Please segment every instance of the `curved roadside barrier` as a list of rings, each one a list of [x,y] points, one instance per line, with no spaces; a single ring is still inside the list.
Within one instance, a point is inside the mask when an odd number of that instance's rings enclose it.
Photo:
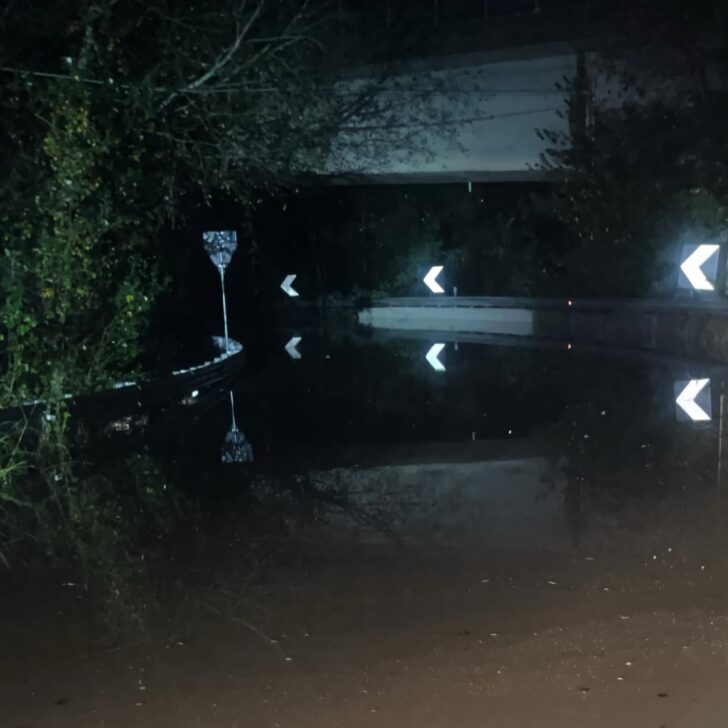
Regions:
[[[120,383],[111,389],[92,394],[67,397],[75,429],[83,433],[82,444],[86,445],[101,436],[130,431],[137,423],[146,421],[152,411],[183,408],[191,405],[208,406],[228,396],[232,383],[244,366],[245,358],[241,344],[231,341],[231,350],[210,361],[152,379]],[[51,415],[47,411],[44,403],[39,401],[4,410],[0,414],[0,432],[15,433],[20,437],[33,437],[38,435]]]

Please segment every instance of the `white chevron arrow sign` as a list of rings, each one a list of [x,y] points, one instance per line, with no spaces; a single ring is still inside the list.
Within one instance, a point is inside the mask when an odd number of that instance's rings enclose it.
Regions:
[[[433,266],[423,279],[423,281],[433,293],[442,293],[445,291],[437,281],[436,279],[443,269],[443,266]]]
[[[299,293],[294,289],[292,285],[297,276],[296,274],[288,274],[284,279],[280,287],[288,296],[293,297],[298,297]]]
[[[286,345],[285,348],[286,351],[291,358],[295,360],[299,360],[302,358],[300,353],[297,348],[303,337],[297,336],[292,336]]]
[[[711,291],[715,290],[714,284],[706,276],[702,267],[708,260],[720,250],[720,245],[716,244],[701,244],[696,247],[685,260],[681,263],[680,267],[685,276],[694,290],[703,291]]]
[[[705,378],[703,379],[695,379],[688,381],[680,391],[675,401],[680,410],[693,422],[703,422],[711,420],[711,415],[701,406],[694,400],[708,387],[707,396],[707,406],[710,407],[710,379]]]
[[[434,343],[426,355],[426,359],[435,371],[440,372],[446,371],[445,367],[439,359],[439,355],[445,347],[445,343]]]

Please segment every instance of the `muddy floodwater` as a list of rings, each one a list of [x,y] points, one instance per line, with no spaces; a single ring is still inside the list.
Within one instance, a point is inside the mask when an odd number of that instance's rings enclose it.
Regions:
[[[149,728],[518,727],[722,728],[728,723],[728,486],[725,476],[724,370],[685,361],[571,347],[523,347],[516,342],[360,337],[334,340],[298,332],[281,332],[248,358],[230,393],[189,394],[177,422],[157,427],[153,418],[121,422],[109,452],[99,445],[92,457],[113,457],[116,447],[143,447],[175,467],[185,489],[209,501],[211,514],[203,531],[171,551],[168,578],[157,585],[158,614],[141,634],[110,636],[92,619],[79,584],[10,576],[0,608],[0,727],[5,728]],[[245,444],[233,457],[224,442],[234,423]]]

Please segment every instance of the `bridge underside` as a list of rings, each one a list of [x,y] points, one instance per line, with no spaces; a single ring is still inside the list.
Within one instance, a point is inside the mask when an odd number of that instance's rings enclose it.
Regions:
[[[550,175],[542,168],[543,156],[553,144],[542,131],[554,132],[567,141],[570,133],[567,91],[563,80],[574,78],[577,66],[577,53],[567,44],[553,44],[536,48],[522,48],[509,52],[466,54],[429,59],[410,66],[407,72],[377,85],[367,109],[338,135],[322,173],[332,182],[344,184],[367,183],[393,184],[402,183],[515,182],[548,180]],[[359,78],[345,82],[341,92],[355,94],[368,81]]]

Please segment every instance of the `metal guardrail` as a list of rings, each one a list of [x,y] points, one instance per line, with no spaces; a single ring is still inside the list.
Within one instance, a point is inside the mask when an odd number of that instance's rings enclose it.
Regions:
[[[194,391],[199,399],[228,390],[244,365],[245,357],[242,351],[228,357],[175,374],[171,374],[92,394],[78,396],[68,400],[73,422],[91,436],[106,432],[109,424],[131,417],[139,416],[154,409],[178,403]],[[40,432],[43,426],[46,410],[44,403],[40,402],[7,409],[0,412],[0,432],[16,432],[31,436]]]

